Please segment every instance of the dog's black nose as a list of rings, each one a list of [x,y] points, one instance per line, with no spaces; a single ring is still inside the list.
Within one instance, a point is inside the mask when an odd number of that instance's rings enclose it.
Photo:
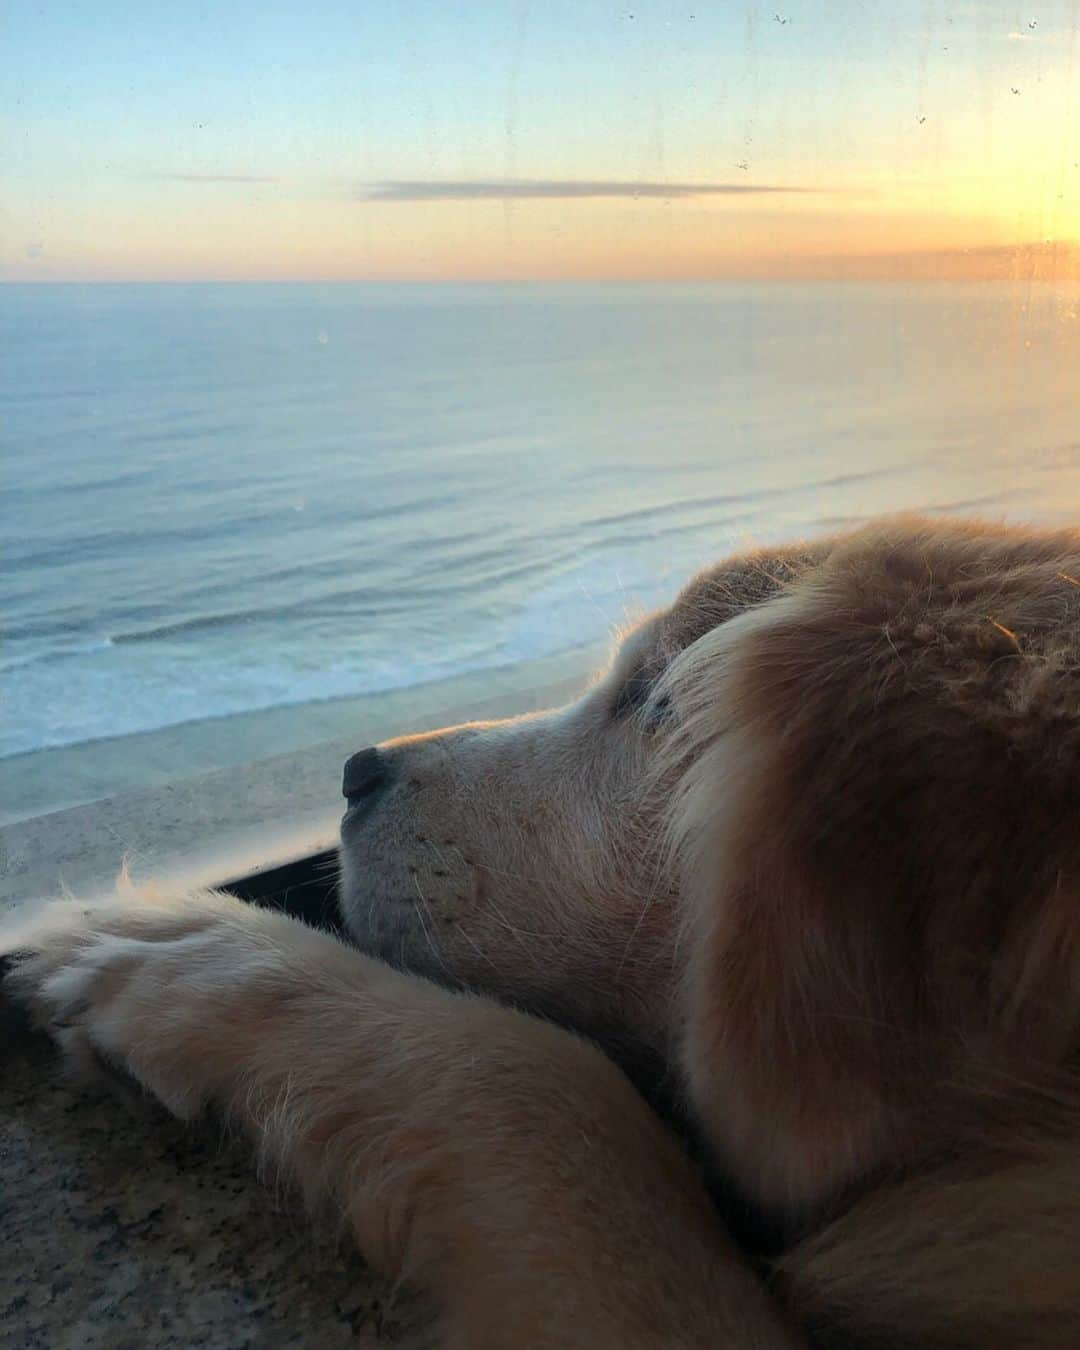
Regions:
[[[354,754],[345,762],[342,791],[344,796],[351,801],[369,797],[376,793],[387,784],[390,775],[385,757],[381,755],[377,748],[369,747]]]

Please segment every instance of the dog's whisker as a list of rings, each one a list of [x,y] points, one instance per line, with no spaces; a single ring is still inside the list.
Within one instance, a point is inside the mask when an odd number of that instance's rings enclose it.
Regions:
[[[414,874],[413,879],[420,905],[417,911],[417,916],[427,944],[439,966],[445,973],[449,973],[447,969],[443,955],[436,943],[428,926],[424,919],[426,913],[428,920],[433,922],[433,918],[430,908],[421,888],[418,877]]]

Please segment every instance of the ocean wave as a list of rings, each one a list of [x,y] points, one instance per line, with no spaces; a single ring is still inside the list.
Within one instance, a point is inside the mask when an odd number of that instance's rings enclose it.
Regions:
[[[562,573],[581,558],[581,543],[574,547],[543,551],[537,558],[515,560],[503,545],[468,553],[453,566],[437,557],[415,570],[413,585],[375,586],[344,585],[325,588],[280,604],[200,613],[114,630],[103,637],[63,642],[77,633],[77,624],[67,619],[38,619],[3,631],[5,641],[61,640],[8,663],[0,662],[0,670],[19,664],[43,663],[129,645],[161,643],[260,624],[269,626],[303,620],[334,618],[356,625],[367,619],[403,619],[451,599],[461,609],[471,599],[490,594],[496,585],[505,588]],[[314,572],[341,576],[345,566],[339,558],[332,566]],[[308,573],[297,568],[292,580],[302,580]],[[600,548],[616,546],[620,541],[610,541]]]
[[[66,537],[59,540],[42,540],[10,533],[5,543],[5,568],[10,572],[43,569],[116,557],[128,558],[134,553],[151,551],[158,553],[165,545],[186,548],[202,543],[233,538],[242,533],[274,528],[273,522],[287,518],[292,525],[297,514],[293,494],[282,491],[272,500],[253,504],[242,496],[243,485],[235,482],[219,488],[219,496],[231,495],[240,503],[231,514],[214,515],[209,518],[190,519],[179,525],[138,526],[131,524]],[[346,521],[359,529],[375,524],[385,524],[405,517],[419,519],[454,506],[460,501],[454,493],[441,493],[359,509],[349,500],[341,500],[333,510],[323,505],[307,526],[313,531],[325,530],[329,525]],[[199,509],[200,516],[206,516],[205,503]]]
[[[114,645],[113,640],[108,637],[97,639],[91,639],[68,646],[32,652],[0,660],[0,674],[6,674],[32,666],[57,660],[78,659],[94,653],[106,651]]]
[[[280,606],[259,610],[248,610],[231,613],[209,614],[158,624],[148,628],[123,631],[109,635],[109,645],[116,646],[161,641],[200,632],[228,628],[253,622],[262,619],[276,619],[287,618],[294,610],[295,606]]]
[[[428,685],[459,676],[495,672],[523,664],[531,658],[512,654],[496,644],[457,658],[410,661],[366,677],[361,669],[336,665],[306,676],[298,675],[294,667],[269,665],[247,669],[245,687],[225,695],[213,689],[221,668],[205,669],[202,682],[183,699],[145,672],[125,686],[84,682],[80,698],[68,702],[73,721],[65,727],[15,726],[0,733],[0,763],[38,752],[76,747],[209,722],[222,722],[249,715],[344,701]],[[569,641],[564,633],[562,644],[539,655],[551,656],[589,646],[588,641]],[[31,693],[50,694],[35,685]],[[93,709],[86,707],[87,696],[93,699]]]
[[[708,558],[711,550],[699,541],[684,540],[666,563],[658,566],[653,541],[639,541],[636,549],[613,549],[601,540],[542,568],[529,569],[532,587],[515,576],[501,606],[484,608],[468,625],[463,620],[464,606],[436,605],[423,626],[404,623],[371,627],[367,641],[350,642],[347,625],[335,639],[319,643],[314,667],[311,644],[286,641],[290,626],[274,621],[267,627],[273,646],[208,648],[178,670],[170,640],[204,629],[224,630],[244,619],[240,613],[207,614],[132,632],[119,632],[85,650],[77,670],[55,661],[10,672],[5,685],[11,716],[0,734],[0,758],[271,710],[341,700],[413,687],[454,676],[507,668],[602,640],[624,624],[629,614],[670,600],[688,571]],[[476,576],[472,588],[481,595],[489,588]],[[449,616],[432,625],[432,614]]]

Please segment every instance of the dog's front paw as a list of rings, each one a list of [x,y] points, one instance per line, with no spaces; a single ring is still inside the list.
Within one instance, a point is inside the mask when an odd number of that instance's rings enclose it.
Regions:
[[[33,1022],[50,1033],[77,1069],[91,1070],[103,1060],[130,1073],[177,1115],[187,1117],[196,1113],[218,1084],[230,1035],[236,1036],[237,998],[245,988],[250,995],[253,952],[263,953],[262,976],[269,977],[275,965],[273,947],[258,941],[259,914],[232,897],[216,892],[199,891],[168,896],[143,895],[92,907],[73,901],[57,901],[0,939],[10,969],[4,980],[5,993],[26,1008]]]

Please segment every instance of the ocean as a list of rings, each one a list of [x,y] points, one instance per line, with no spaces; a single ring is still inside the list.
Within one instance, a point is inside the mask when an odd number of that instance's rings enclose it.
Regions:
[[[877,512],[909,508],[1061,522],[1080,516],[1080,288],[1065,284],[464,284],[10,285],[0,290],[0,416],[3,562],[0,581],[0,820],[9,820],[345,735],[351,708],[415,689],[482,690],[488,677],[528,686],[587,665],[622,624],[672,596],[689,573],[734,548],[851,525]]]

